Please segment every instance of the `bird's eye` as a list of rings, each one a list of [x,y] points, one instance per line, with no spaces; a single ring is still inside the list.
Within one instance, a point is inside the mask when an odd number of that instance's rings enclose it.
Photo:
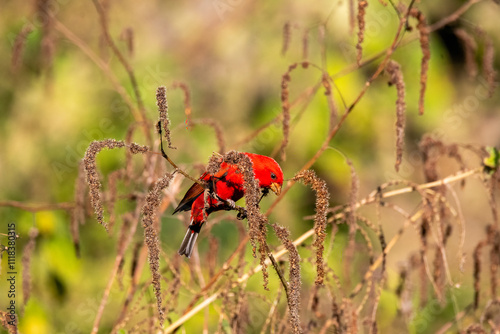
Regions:
[[[275,173],[272,172],[271,174],[271,178],[274,180],[276,180],[276,178],[277,178]]]

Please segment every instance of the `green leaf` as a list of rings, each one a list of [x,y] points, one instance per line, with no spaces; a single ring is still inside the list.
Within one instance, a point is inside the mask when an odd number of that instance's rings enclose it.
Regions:
[[[500,153],[498,149],[494,147],[488,147],[485,149],[489,152],[489,156],[484,159],[483,163],[485,167],[485,171],[491,174],[492,174],[498,169],[500,161]]]

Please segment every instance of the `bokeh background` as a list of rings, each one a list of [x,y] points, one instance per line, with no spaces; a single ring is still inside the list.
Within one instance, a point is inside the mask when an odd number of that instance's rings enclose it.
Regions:
[[[291,133],[285,162],[276,154],[281,142],[281,79],[290,64],[304,60],[304,35],[308,45],[307,59],[332,74],[336,86],[334,97],[340,114],[356,98],[381,58],[356,68],[356,31],[349,26],[349,1],[269,2],[211,0],[186,2],[109,0],[105,4],[110,34],[133,68],[149,120],[157,119],[155,92],[157,86],[183,82],[190,88],[192,119],[214,119],[221,125],[226,148],[275,156],[290,179],[320,147],[329,129],[329,110],[322,89],[292,110]],[[135,105],[133,89],[126,71],[104,41],[98,14],[91,1],[58,0],[22,1],[3,0],[0,12],[0,150],[0,201],[16,201],[29,206],[73,202],[78,165],[91,141],[106,138],[124,139],[130,125],[134,122],[133,112],[116,87],[121,87]],[[392,58],[401,64],[406,85],[407,121],[404,159],[399,173],[395,171],[395,87],[388,87],[386,75],[376,79],[330,144],[331,148],[312,167],[327,182],[331,193],[331,206],[348,203],[351,185],[350,171],[341,152],[352,161],[359,178],[359,197],[363,197],[388,180],[403,179],[424,183],[418,143],[426,132],[445,143],[491,146],[500,145],[500,117],[498,90],[489,99],[484,93],[488,88],[481,67],[485,50],[484,35],[488,36],[495,51],[500,47],[499,6],[493,1],[478,1],[458,20],[431,34],[431,53],[424,116],[418,116],[421,51],[417,38],[398,47]],[[19,330],[23,333],[89,333],[116,254],[116,236],[110,238],[90,214],[81,228],[81,256],[77,258],[69,228],[70,217],[65,210],[41,210],[33,212],[8,205],[0,207],[0,233],[6,233],[6,224],[14,222],[20,238],[17,242]],[[412,318],[404,319],[393,291],[397,285],[399,267],[419,245],[418,235],[410,228],[388,256],[387,289],[382,295],[379,326],[386,332],[432,332],[454,317],[453,307],[439,304],[439,312],[415,306]],[[460,283],[459,310],[472,301],[472,250],[484,236],[485,226],[493,221],[487,195],[481,181],[473,178],[464,187],[454,186],[466,224],[466,262],[462,273],[456,253],[457,235],[450,243],[450,266],[455,280]],[[183,91],[173,88],[167,94],[174,149],[170,157],[196,176],[200,171],[192,166],[205,163],[218,145],[212,128],[200,125],[187,129]],[[386,49],[393,40],[399,20],[392,5],[369,0],[363,49],[366,59]],[[313,222],[302,218],[314,213],[314,198],[310,189],[296,184],[275,209],[270,220],[289,227],[293,239],[312,227]],[[161,244],[166,255],[174,258],[185,228],[169,207],[162,216]],[[218,218],[210,233],[221,242],[217,261],[221,265],[238,244],[235,223]],[[30,300],[24,306],[21,285],[21,257],[32,227],[39,231],[31,262],[32,287]],[[290,97],[292,101],[319,82],[322,72],[312,66],[291,72]],[[432,24],[458,9],[464,1],[419,1],[416,3]],[[454,32],[457,27],[467,30],[477,41],[478,76],[467,75],[465,48]],[[112,292],[101,326],[103,333],[110,330],[125,293],[117,285]],[[124,164],[124,152],[102,152],[98,161],[103,178]],[[381,221],[387,236],[393,236],[405,220],[388,212]],[[0,286],[0,308],[7,308],[6,260],[3,255]],[[437,168],[442,178],[460,169],[452,159],[443,158]],[[340,250],[333,260],[340,269],[347,230],[341,229],[336,247]],[[418,199],[411,195],[395,200],[410,212],[417,207]],[[186,333],[199,332],[203,326],[202,314],[185,325]],[[303,267],[304,292],[314,283],[314,268]],[[265,296],[259,274],[249,281],[248,290]],[[13,51],[20,30],[31,29],[19,54]],[[46,4],[57,21],[48,23],[37,8]],[[172,194],[178,201],[190,184],[184,180]],[[203,233],[199,239],[200,254],[209,250],[207,238]],[[182,290],[179,304],[186,306],[193,292]],[[465,154],[470,168],[480,166],[477,157]],[[248,136],[269,122],[275,122],[249,141]],[[143,132],[134,134],[134,142],[147,144]],[[280,285],[276,275],[271,275],[271,292]],[[209,329],[217,328],[218,316],[214,310]],[[248,248],[247,260],[251,266],[258,264]],[[269,232],[269,244],[279,246],[279,241]],[[290,24],[289,38],[284,38],[283,26]],[[154,296],[151,289],[144,296],[150,303]],[[118,210],[127,211],[127,204],[118,202]],[[493,65],[498,69],[500,62],[496,51]],[[272,203],[272,198],[263,201],[263,210]],[[182,264],[188,281],[188,262]],[[139,241],[143,235],[140,227],[135,237]],[[408,40],[418,32],[407,31]],[[0,243],[6,244],[6,237],[0,234]],[[148,280],[149,270],[144,270],[143,279]],[[303,257],[310,256],[310,250],[304,249]],[[307,305],[307,291],[302,304]],[[150,134],[156,138],[153,125]],[[350,279],[359,279],[359,272]]]

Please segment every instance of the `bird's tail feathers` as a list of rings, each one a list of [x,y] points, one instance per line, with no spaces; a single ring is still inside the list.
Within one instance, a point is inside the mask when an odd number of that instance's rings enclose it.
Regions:
[[[178,254],[183,255],[184,255],[188,258],[190,258],[192,254],[194,247],[196,241],[199,233],[199,231],[196,231],[190,227],[189,227],[186,233],[186,234],[178,251]]]

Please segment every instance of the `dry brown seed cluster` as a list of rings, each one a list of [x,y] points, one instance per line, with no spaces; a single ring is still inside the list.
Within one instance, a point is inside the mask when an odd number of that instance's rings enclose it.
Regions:
[[[89,189],[91,204],[95,211],[97,221],[107,229],[109,228],[104,221],[102,201],[100,192],[101,186],[97,170],[96,159],[97,154],[103,149],[106,148],[111,149],[124,147],[125,143],[122,141],[117,141],[113,139],[107,139],[100,141],[93,141],[89,146],[85,154],[84,160],[84,166],[86,174],[86,178]]]
[[[475,40],[465,29],[458,28],[454,30],[455,35],[459,38],[462,43],[464,47],[465,61],[466,69],[467,73],[470,78],[475,78],[478,73],[478,69],[477,64],[475,59],[475,55],[477,51],[477,44]]]
[[[290,239],[289,240],[290,232],[286,228],[277,224],[273,224],[272,226],[277,236],[288,251],[290,260],[289,284],[287,296],[288,300],[290,323],[293,333],[301,333],[302,331],[300,324],[300,295],[301,283],[300,262],[300,258],[297,249]]]
[[[238,165],[239,169],[243,175],[247,215],[249,227],[249,234],[255,256],[255,251],[258,243],[258,250],[260,254],[260,265],[261,263],[264,282],[264,286],[267,290],[268,279],[267,266],[265,262],[267,256],[268,248],[266,239],[268,219],[265,215],[261,213],[259,209],[260,191],[258,182],[255,178],[253,167],[253,163],[247,155],[232,151],[226,159],[233,161]]]
[[[291,36],[291,27],[290,22],[286,22],[283,27],[283,41],[282,52],[281,50],[282,55],[285,55],[288,50],[290,42]]]
[[[350,169],[351,183],[351,190],[349,196],[349,212],[347,216],[347,220],[350,226],[353,227],[355,226],[355,214],[356,204],[358,199],[359,187],[359,179],[353,164],[351,160],[346,157],[346,162]]]
[[[221,166],[222,163],[225,156],[221,156],[217,154],[213,154],[210,158],[207,166],[206,171],[208,174],[213,175],[217,173],[220,170]],[[229,151],[228,154],[230,153]]]
[[[161,86],[157,88],[156,97],[159,114],[159,119],[160,123],[164,130],[166,139],[167,139],[168,147],[172,149],[176,149],[172,145],[171,136],[169,127],[170,123],[168,116],[168,105],[166,95],[166,87]]]
[[[149,150],[150,149],[146,146],[141,145],[134,143],[130,143],[128,146],[131,153],[134,154],[140,154],[138,153],[144,154],[148,152]]]
[[[157,310],[159,315],[160,325],[162,325],[164,320],[164,311],[162,305],[161,282],[161,277],[159,261],[160,257],[160,244],[154,222],[158,219],[156,211],[160,205],[162,190],[168,187],[173,175],[167,173],[167,174],[156,182],[146,198],[146,202],[142,209],[143,218],[142,219],[142,224],[144,228],[144,239],[149,251],[149,263],[152,276],[152,284],[154,288],[157,302]]]
[[[324,93],[327,99],[329,109],[330,113],[330,118],[329,131],[332,131],[335,125],[335,122],[337,118],[338,114],[337,107],[336,107],[334,99],[333,100],[332,86],[330,82],[331,78],[329,77],[327,73],[324,73],[322,79],[322,84],[325,89]]]
[[[429,66],[430,56],[431,58],[429,39],[430,32],[427,25],[425,16],[422,12],[415,8],[412,8],[409,14],[418,20],[417,27],[420,37],[420,45],[423,55],[421,63],[420,87],[419,108],[419,114],[423,116],[424,110],[425,94],[427,82],[427,74]]]
[[[18,334],[18,318],[16,314],[15,316],[14,324],[12,324],[12,320],[9,313],[0,310],[0,323],[2,324],[3,328],[7,329],[8,333],[11,334]]]
[[[362,45],[364,38],[365,25],[365,21],[366,7],[368,6],[368,2],[365,0],[361,0],[359,1],[358,2],[358,11],[357,15],[358,27],[358,40],[356,45],[357,53],[357,61],[359,67],[361,62],[362,56]]]
[[[23,251],[22,259],[23,275],[22,280],[23,302],[24,307],[30,298],[32,281],[31,278],[31,261],[33,253],[35,249],[36,243],[36,238],[38,235],[38,229],[32,227],[29,232],[29,240],[25,247]]]
[[[483,74],[486,78],[489,87],[488,96],[492,97],[494,92],[497,85],[496,79],[497,77],[497,73],[494,67],[495,58],[494,56],[495,50],[492,39],[488,35],[484,34],[484,44],[483,67]]]
[[[318,178],[315,172],[311,170],[305,170],[307,171],[300,172],[295,175],[292,180],[302,182],[306,185],[311,185],[316,194],[316,203],[315,208],[316,212],[315,219],[315,233],[316,237],[313,245],[316,249],[316,260],[317,272],[316,285],[322,285],[325,276],[323,254],[324,248],[324,242],[326,235],[327,211],[329,204],[330,195],[325,181]]]
[[[143,154],[148,152],[150,150],[145,146],[132,143],[128,145],[124,142],[113,139],[106,139],[101,141],[93,141],[88,147],[83,160],[84,169],[86,174],[86,179],[89,189],[91,204],[95,212],[97,221],[108,230],[108,225],[104,222],[103,211],[102,197],[100,192],[101,184],[97,170],[96,159],[97,154],[103,149],[105,148],[109,149],[120,148],[127,146],[129,147],[129,151],[133,154],[141,153]]]
[[[290,122],[290,112],[289,91],[288,87],[291,80],[290,73],[296,68],[298,64],[297,63],[290,65],[286,73],[282,76],[281,87],[281,98],[283,117],[282,125],[283,129],[283,139],[280,150],[281,152],[281,156],[282,160],[286,160],[286,155],[285,150],[289,140]]]
[[[395,85],[397,91],[396,110],[396,160],[395,167],[396,171],[399,171],[399,167],[401,163],[402,159],[404,142],[404,138],[406,121],[405,114],[406,107],[405,98],[405,85],[400,65],[394,60],[390,60],[386,66],[385,70],[388,74],[390,78],[389,85]]]

